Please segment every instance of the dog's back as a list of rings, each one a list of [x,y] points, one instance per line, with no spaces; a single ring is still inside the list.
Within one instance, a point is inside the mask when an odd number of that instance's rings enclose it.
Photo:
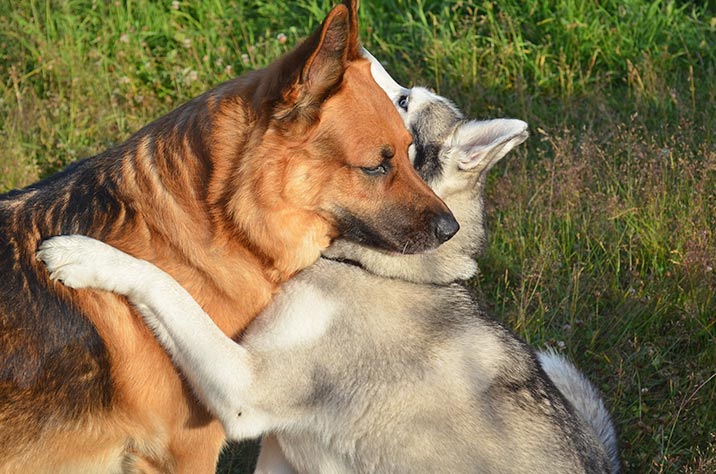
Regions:
[[[598,440],[545,375],[530,348],[501,325],[485,315],[461,285],[433,286],[377,277],[348,264],[323,260],[288,285],[311,285],[316,308],[320,301],[340,302],[349,294],[351,299],[332,313],[330,327],[312,344],[292,348],[282,355],[272,354],[261,363],[283,373],[308,374],[307,378],[284,378],[285,385],[275,387],[276,393],[290,393],[298,396],[289,403],[292,409],[306,408],[311,415],[276,436],[290,461],[301,472],[376,472],[409,473],[510,472],[609,473],[606,455]],[[262,377],[273,377],[270,368]],[[244,344],[252,345],[251,334]]]
[[[3,283],[0,287],[0,314],[2,318],[0,364],[0,427],[22,427],[22,429],[0,429],[0,449],[6,458],[11,458],[15,451],[39,438],[46,423],[61,425],[76,422],[89,414],[103,411],[112,403],[112,395],[108,352],[94,325],[89,321],[78,306],[70,304],[61,291],[51,291],[47,280],[40,272],[34,258],[37,235],[51,235],[71,228],[86,232],[93,219],[52,212],[52,206],[85,208],[89,214],[93,197],[64,195],[66,189],[75,187],[77,182],[84,182],[90,188],[93,173],[83,171],[91,165],[85,161],[49,179],[38,188],[31,188],[0,197],[0,266],[3,270]],[[103,191],[111,194],[114,189],[108,188]],[[98,201],[102,196],[93,196]]]

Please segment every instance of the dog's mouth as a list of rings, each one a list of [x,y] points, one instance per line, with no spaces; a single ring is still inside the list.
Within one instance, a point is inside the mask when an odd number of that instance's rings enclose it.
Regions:
[[[452,237],[459,229],[459,225],[450,212],[436,215],[426,212],[422,218],[407,220],[393,214],[389,216],[381,217],[372,222],[348,212],[342,210],[335,221],[339,232],[344,239],[357,243],[364,246],[393,253],[412,254],[424,252],[434,249]]]

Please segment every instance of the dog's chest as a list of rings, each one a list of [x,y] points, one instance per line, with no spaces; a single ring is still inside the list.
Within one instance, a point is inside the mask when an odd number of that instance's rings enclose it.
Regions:
[[[248,329],[244,337],[243,343],[253,351],[268,352],[300,349],[309,347],[316,344],[326,333],[339,307],[339,302],[327,295],[311,282],[301,277],[297,277],[285,284],[260,317],[256,319]]]

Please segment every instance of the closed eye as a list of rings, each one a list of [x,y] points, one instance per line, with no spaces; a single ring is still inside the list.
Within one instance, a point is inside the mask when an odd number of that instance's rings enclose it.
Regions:
[[[389,145],[386,145],[382,147],[380,152],[382,160],[380,164],[374,167],[361,167],[360,169],[366,174],[370,176],[374,176],[383,175],[387,174],[391,166],[390,161],[395,155],[395,148]]]
[[[372,176],[376,176],[383,175],[387,174],[388,168],[385,164],[381,164],[375,167],[360,167],[361,171],[367,175]]]

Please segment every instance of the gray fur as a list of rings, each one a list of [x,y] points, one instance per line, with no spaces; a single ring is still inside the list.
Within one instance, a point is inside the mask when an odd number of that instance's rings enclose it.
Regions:
[[[605,406],[598,390],[574,365],[563,356],[551,350],[537,351],[538,360],[544,371],[557,388],[573,406],[578,414],[587,422],[605,447],[612,466],[612,472],[619,472],[620,465],[618,455],[618,445],[617,436],[609,413]]]
[[[608,453],[595,432],[547,376],[532,349],[481,310],[468,291],[458,283],[444,284],[466,277],[458,271],[449,276],[449,263],[436,277],[433,262],[469,257],[481,249],[484,238],[482,191],[486,171],[502,156],[486,158],[494,161],[460,171],[452,139],[458,127],[469,123],[451,111],[453,106],[424,90],[416,89],[409,105],[417,108],[415,122],[408,121],[411,130],[424,136],[416,143],[431,143],[431,151],[420,157],[421,147],[415,146],[415,164],[450,207],[461,224],[460,233],[430,255],[400,256],[384,254],[341,241],[330,253],[359,262],[370,271],[324,258],[297,278],[333,297],[346,301],[333,316],[330,328],[316,343],[290,351],[275,360],[292,359],[292,373],[305,373],[321,366],[321,377],[290,381],[291,389],[312,394],[312,422],[315,428],[296,432],[290,428],[273,433],[290,463],[300,472],[360,472],[429,473],[508,472],[593,473],[616,472],[618,462],[611,467]],[[525,139],[524,130],[519,130],[516,144]],[[426,126],[438,117],[447,122]],[[516,140],[507,132],[505,140]],[[388,278],[397,276],[413,282]]]
[[[599,426],[582,417],[590,403],[602,400],[594,390],[577,410],[569,400],[579,399],[583,389],[562,377],[556,387],[532,349],[501,324],[489,317],[459,281],[469,277],[477,270],[473,258],[485,239],[482,198],[485,173],[503,156],[527,137],[526,124],[517,120],[465,121],[448,101],[425,90],[399,88],[399,95],[410,94],[408,109],[402,112],[408,126],[421,135],[416,142],[432,147],[414,147],[415,161],[462,225],[457,235],[437,250],[421,255],[389,255],[340,240],[329,256],[360,262],[360,267],[324,257],[285,285],[266,310],[250,325],[239,344],[232,344],[173,279],[156,268],[91,239],[62,238],[49,240],[40,253],[54,277],[62,279],[68,286],[108,289],[124,294],[134,303],[204,403],[222,421],[230,437],[238,439],[269,433],[256,472],[349,473],[606,473],[618,470],[616,452],[606,448],[595,429]],[[601,422],[612,425],[605,410]]]

